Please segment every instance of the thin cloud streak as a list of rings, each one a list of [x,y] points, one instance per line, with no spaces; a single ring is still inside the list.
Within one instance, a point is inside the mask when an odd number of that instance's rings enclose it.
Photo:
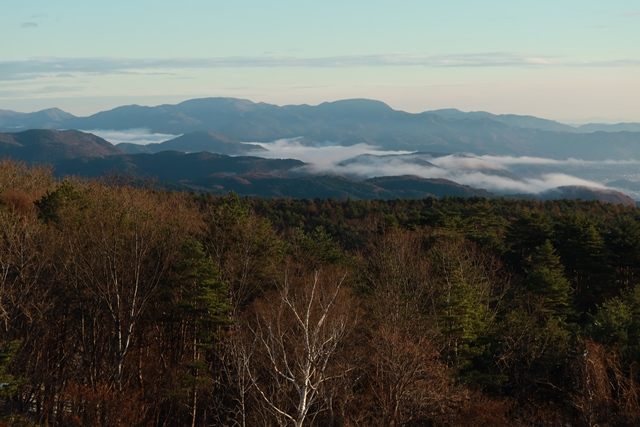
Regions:
[[[572,60],[565,58],[535,55],[530,56],[511,53],[490,52],[484,53],[441,55],[403,55],[397,54],[334,56],[324,57],[256,56],[215,57],[207,58],[166,58],[144,59],[108,58],[37,58],[9,61],[0,61],[0,80],[21,80],[27,78],[35,78],[62,73],[117,74],[135,72],[161,72],[165,70],[226,68],[266,68],[289,67],[322,68],[377,67],[418,67],[451,68],[512,67],[630,67],[640,66],[640,58],[624,58],[606,61],[588,60]]]
[[[444,167],[452,167],[468,169],[488,169],[501,170],[508,169],[508,166],[522,165],[543,166],[584,166],[607,165],[640,165],[640,160],[631,159],[627,160],[585,160],[576,158],[556,159],[527,156],[503,156],[481,155],[466,154],[462,156],[453,155],[434,158],[431,163]]]

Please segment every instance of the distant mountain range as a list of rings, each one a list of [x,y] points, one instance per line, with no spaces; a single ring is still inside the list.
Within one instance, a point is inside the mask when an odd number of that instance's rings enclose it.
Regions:
[[[231,156],[204,151],[187,153],[184,147],[220,147],[226,150],[237,150],[244,144],[210,133],[188,134],[151,148],[151,153],[126,153],[127,145],[116,146],[94,135],[74,130],[30,130],[21,132],[0,134],[0,159],[4,157],[36,164],[51,164],[58,176],[74,175],[83,177],[124,176],[139,180],[150,180],[161,186],[177,189],[221,193],[232,191],[242,195],[269,197],[381,199],[439,197],[497,197],[492,193],[444,179],[428,179],[411,176],[390,176],[362,179],[331,175],[313,175],[305,171],[305,162],[293,159],[268,159],[252,156]],[[560,198],[575,198],[633,205],[635,201],[619,192],[581,187],[566,187],[536,196],[522,196],[527,198],[538,197],[543,199]],[[158,147],[178,148],[182,151],[164,151]],[[429,163],[418,158],[415,164]],[[363,160],[361,155],[354,162]]]
[[[0,130],[9,132],[33,128],[38,128],[57,129],[64,123],[78,118],[71,114],[57,108],[53,108],[31,113],[22,113],[6,110],[0,110]]]
[[[445,117],[459,119],[487,119],[502,123],[509,126],[527,129],[533,129],[546,131],[580,133],[605,132],[640,132],[640,123],[616,123],[612,124],[600,123],[590,123],[577,126],[570,125],[551,120],[525,115],[503,114],[499,115],[486,112],[465,112],[455,109],[442,109],[429,112]]]
[[[221,140],[268,142],[282,138],[303,137],[309,144],[330,142],[344,145],[366,143],[386,149],[438,152],[442,153],[469,152],[480,154],[540,156],[559,159],[578,156],[584,159],[617,159],[640,158],[640,124],[631,123],[614,125],[593,124],[575,127],[549,120],[529,116],[497,115],[484,112],[465,112],[449,109],[414,114],[396,110],[379,101],[360,99],[345,100],[314,105],[295,105],[279,106],[232,98],[204,98],[191,100],[173,105],[162,105],[150,107],[136,105],[124,106],[85,117],[76,117],[57,109],[46,110],[34,113],[0,112],[0,130],[12,131],[28,128],[87,129],[107,129],[120,130],[142,128],[161,133],[180,134],[199,132],[201,136],[213,132],[220,141],[220,147],[228,147],[230,155],[234,144],[227,145]],[[124,151],[131,151],[131,147],[123,147]]]
[[[580,132],[640,132],[640,123],[621,123],[611,124],[593,123],[582,125],[577,128]]]

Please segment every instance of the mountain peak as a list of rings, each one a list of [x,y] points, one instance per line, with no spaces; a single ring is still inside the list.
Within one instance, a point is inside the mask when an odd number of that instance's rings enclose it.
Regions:
[[[258,104],[246,99],[222,97],[207,97],[203,98],[197,98],[184,101],[176,105],[177,107],[196,108],[227,108],[239,111],[247,111],[252,109],[261,104]]]
[[[63,120],[75,118],[75,116],[61,109],[55,107],[41,110],[34,113],[34,114],[44,116],[49,119],[56,120]]]
[[[393,111],[393,109],[387,104],[381,101],[377,100],[362,98],[355,98],[351,99],[345,99],[318,104],[318,108],[324,108],[357,110],[365,112],[388,111]]]

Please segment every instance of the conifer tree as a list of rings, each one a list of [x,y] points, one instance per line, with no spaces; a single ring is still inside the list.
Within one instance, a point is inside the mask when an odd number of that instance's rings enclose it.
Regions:
[[[560,319],[565,320],[569,317],[572,305],[571,300],[572,290],[569,282],[564,275],[564,268],[550,241],[546,240],[543,244],[534,249],[532,256],[530,258],[526,279],[527,286],[531,292],[542,297],[543,300],[541,304],[543,310],[545,314],[554,316]]]
[[[508,249],[506,255],[507,261],[511,264],[518,270],[522,270],[526,261],[532,254],[532,250],[543,244],[547,240],[551,238],[553,231],[552,226],[547,216],[537,212],[531,212],[525,211],[522,215],[509,226],[505,238]]]
[[[609,265],[607,253],[603,238],[595,224],[583,215],[571,215],[558,224],[555,242],[564,265],[567,276],[575,285],[576,295],[576,301],[580,309],[586,311],[591,310],[597,305],[616,294],[612,285],[613,279]]]

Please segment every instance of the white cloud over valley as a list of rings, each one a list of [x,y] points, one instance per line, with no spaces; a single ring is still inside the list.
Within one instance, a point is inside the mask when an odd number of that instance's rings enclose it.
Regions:
[[[501,193],[538,193],[562,186],[584,186],[603,189],[609,188],[598,180],[587,178],[590,168],[616,168],[624,165],[633,168],[640,165],[640,160],[615,160],[589,161],[575,158],[559,159],[525,156],[500,156],[465,154],[436,155],[398,151],[388,151],[363,143],[347,146],[333,144],[313,145],[305,144],[301,138],[296,139],[283,139],[270,143],[259,143],[267,150],[259,156],[274,158],[296,158],[309,164],[302,169],[308,173],[323,174],[336,174],[353,177],[366,178],[385,176],[411,175],[423,178],[451,180],[458,183]],[[583,171],[582,176],[576,176],[564,171],[569,167],[574,171]],[[526,167],[526,173],[522,172],[522,167]]]
[[[95,129],[93,130],[83,130],[83,132],[91,133],[104,139],[114,144],[125,143],[131,143],[143,145],[163,142],[178,137],[178,135],[159,133],[153,133],[146,129],[107,130],[105,129]]]

